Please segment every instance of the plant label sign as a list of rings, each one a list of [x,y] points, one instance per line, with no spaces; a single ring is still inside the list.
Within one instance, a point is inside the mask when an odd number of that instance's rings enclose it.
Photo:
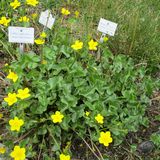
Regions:
[[[24,43],[22,44],[26,43],[29,43],[34,44],[34,28],[18,27],[17,27],[12,26],[8,27],[8,32],[9,42],[14,43]]]
[[[50,29],[51,29],[55,21],[55,19],[52,15],[49,10],[47,10],[43,12],[42,11],[39,19],[39,23],[49,28]]]
[[[99,22],[98,29],[98,31],[102,32],[102,33],[110,35],[110,36],[114,36],[115,32],[117,28],[117,26],[118,24],[107,20],[102,18],[101,18]]]

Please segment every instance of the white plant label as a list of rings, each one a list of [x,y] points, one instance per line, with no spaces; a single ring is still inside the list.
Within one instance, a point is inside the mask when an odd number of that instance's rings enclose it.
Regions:
[[[34,44],[34,28],[19,27],[15,27],[12,26],[8,27],[8,32],[9,42],[14,43],[29,43]]]
[[[117,26],[118,24],[107,20],[102,18],[101,18],[99,22],[98,28],[98,32],[99,31],[103,33],[107,34],[111,36],[114,36],[115,32],[117,28]]]
[[[51,29],[55,21],[55,19],[52,15],[49,10],[44,11],[46,12],[41,12],[40,18],[39,19],[39,23],[40,23],[45,26]]]

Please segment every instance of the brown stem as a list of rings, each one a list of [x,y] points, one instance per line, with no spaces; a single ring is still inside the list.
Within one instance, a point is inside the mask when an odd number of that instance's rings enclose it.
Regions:
[[[31,130],[27,132],[27,133],[23,135],[15,141],[14,140],[14,144],[21,141],[22,140],[30,134],[34,129],[31,129]]]

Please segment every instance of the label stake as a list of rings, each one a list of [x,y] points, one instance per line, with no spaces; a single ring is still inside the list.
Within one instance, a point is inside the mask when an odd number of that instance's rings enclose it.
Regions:
[[[20,43],[19,47],[21,55],[22,54],[24,53],[24,43]]]

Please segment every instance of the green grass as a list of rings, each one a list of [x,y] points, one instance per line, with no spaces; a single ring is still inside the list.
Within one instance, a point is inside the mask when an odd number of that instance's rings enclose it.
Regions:
[[[46,0],[44,4],[45,8],[49,8],[53,10],[55,14],[59,14],[62,7],[67,6],[71,11],[76,10],[80,11],[81,15],[79,19],[79,22],[77,26],[75,26],[76,32],[79,36],[88,37],[93,37],[99,39],[101,35],[97,30],[98,22],[101,17],[112,21],[118,23],[118,29],[114,37],[110,37],[109,44],[110,48],[114,54],[120,54],[120,53],[129,55],[135,58],[137,62],[145,61],[149,61],[150,64],[157,65],[160,61],[160,44],[159,46],[160,38],[160,4],[158,0],[133,0],[135,1],[127,0],[70,0],[56,1],[50,0]],[[3,0],[0,5],[1,6],[0,11],[0,15],[4,15],[7,11],[3,9],[6,6],[6,2]],[[10,12],[8,8],[8,13]]]
[[[81,14],[80,24],[81,32],[84,36],[89,35],[100,37],[100,33],[97,32],[97,26],[100,18],[102,17],[112,21],[118,23],[118,29],[115,36],[110,38],[109,45],[112,51],[116,54],[122,53],[127,54],[131,56],[136,58],[136,60],[140,61],[144,61],[146,60],[155,64],[160,63],[160,44],[159,46],[160,38],[160,3],[156,0],[148,1],[150,0],[136,0],[132,1],[128,0],[80,0],[79,3],[73,1],[72,4],[78,4],[78,7],[82,15]]]

